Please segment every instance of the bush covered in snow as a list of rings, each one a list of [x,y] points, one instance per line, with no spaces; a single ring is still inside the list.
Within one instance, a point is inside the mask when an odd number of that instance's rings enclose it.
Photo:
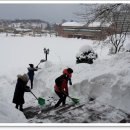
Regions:
[[[87,63],[92,64],[93,63],[93,59],[94,60],[98,57],[96,53],[94,51],[91,46],[87,45],[82,47],[81,47],[78,54],[76,56],[76,61],[77,65],[79,63]]]

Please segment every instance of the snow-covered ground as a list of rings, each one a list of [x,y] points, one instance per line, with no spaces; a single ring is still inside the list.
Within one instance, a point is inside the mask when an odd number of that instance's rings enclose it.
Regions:
[[[91,106],[91,110],[94,109],[99,112],[109,111],[105,116],[104,121],[100,119],[93,121],[94,122],[119,122],[125,115],[119,113],[119,108],[127,113],[130,113],[130,74],[130,53],[126,52],[121,53],[116,55],[108,55],[108,48],[101,49],[101,47],[97,46],[90,40],[81,39],[65,38],[57,37],[53,36],[41,37],[14,37],[10,36],[0,35],[1,42],[0,43],[0,61],[1,59],[0,68],[0,96],[1,94],[0,103],[0,123],[11,123],[34,122],[52,122],[66,122],[67,117],[71,120],[67,122],[92,122],[90,119],[90,114],[88,110]],[[44,119],[44,116],[48,116],[43,112],[43,117],[35,118],[27,120],[23,114],[19,111],[15,109],[15,105],[12,102],[15,86],[18,74],[22,74],[27,73],[27,68],[29,63],[38,64],[40,60],[45,58],[43,48],[49,48],[50,52],[48,57],[48,61],[40,64],[40,70],[36,72],[34,82],[34,87],[33,92],[38,96],[40,96],[46,99],[46,106],[42,107],[53,106],[57,99],[57,95],[55,94],[53,89],[55,78],[62,74],[63,69],[67,67],[73,68],[74,72],[72,78],[73,85],[69,87],[70,95],[73,97],[79,98],[80,100],[81,109],[76,109],[70,113],[66,113],[63,111],[65,118],[58,120],[55,118],[48,118]],[[76,55],[79,51],[80,48],[85,45],[91,45],[98,55],[98,59],[94,61],[94,64],[76,64]],[[25,99],[26,103],[24,104],[24,108],[31,107],[37,107],[37,102],[34,97],[29,93],[25,93]],[[88,104],[88,97],[92,97],[96,99],[94,104]],[[48,114],[54,115],[56,111],[52,111]],[[67,99],[68,104],[71,104],[71,100]],[[126,42],[127,44],[130,39],[128,36]],[[71,118],[74,114],[75,116],[74,120]]]

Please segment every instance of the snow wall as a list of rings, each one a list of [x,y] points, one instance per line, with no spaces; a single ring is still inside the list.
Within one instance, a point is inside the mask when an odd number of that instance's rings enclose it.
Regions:
[[[80,98],[80,102],[86,102],[88,99],[88,97],[92,97],[96,99],[96,101],[101,103],[103,104],[107,104],[113,106],[118,109],[124,110],[125,112],[130,113],[130,79],[129,81],[130,73],[130,53],[121,53],[121,54],[110,56],[113,58],[101,60],[100,59],[95,61],[93,65],[85,64],[77,64],[73,66],[68,66],[74,69],[73,78],[72,76],[73,85],[68,87],[70,92],[69,92],[72,97]],[[54,93],[54,89],[53,89],[55,78],[61,75],[63,70],[66,66],[58,66],[53,64],[49,62],[46,62],[43,67],[44,69],[41,70],[37,75],[34,83],[36,87],[34,91],[38,94],[39,93],[43,96],[47,98],[51,96],[55,97],[53,99],[57,98],[56,94]]]

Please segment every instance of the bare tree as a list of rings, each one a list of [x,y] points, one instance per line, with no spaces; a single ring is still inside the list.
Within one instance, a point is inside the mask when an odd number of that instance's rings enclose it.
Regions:
[[[114,54],[118,52],[120,52],[120,51],[124,44],[126,37],[127,34],[129,30],[130,26],[130,21],[127,21],[128,17],[128,16],[127,12],[116,12],[113,16],[112,22],[113,22],[111,26],[111,27],[112,28],[107,30],[108,36],[109,34],[108,40],[105,41],[105,43],[110,43],[112,46],[113,50],[112,54],[113,52]]]
[[[83,18],[87,19],[87,22],[88,24],[93,22],[96,21],[100,21],[101,23],[101,28],[104,24],[108,23],[112,25],[106,31],[107,35],[109,36],[107,40],[104,41],[104,43],[111,44],[114,49],[114,53],[116,53],[120,51],[124,44],[124,42],[126,38],[127,33],[130,31],[130,5],[128,4],[122,4],[118,3],[120,4],[108,4],[90,5],[85,5],[87,9],[85,13],[81,15],[79,15]]]

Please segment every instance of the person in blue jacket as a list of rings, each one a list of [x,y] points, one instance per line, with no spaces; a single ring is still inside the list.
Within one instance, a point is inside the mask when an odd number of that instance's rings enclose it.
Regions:
[[[35,73],[33,72],[38,70],[38,66],[34,67],[34,65],[33,64],[29,64],[30,67],[28,67],[28,74],[31,85],[31,89],[33,89],[33,85],[34,75]]]

